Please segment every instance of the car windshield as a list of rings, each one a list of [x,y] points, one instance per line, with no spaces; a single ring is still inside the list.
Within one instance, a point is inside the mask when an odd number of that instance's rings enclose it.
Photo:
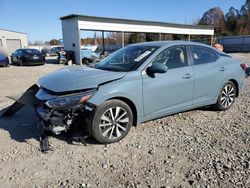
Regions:
[[[158,49],[159,49],[159,46],[155,46],[137,45],[132,45],[121,49],[115,52],[106,58],[104,59],[99,63],[95,65],[95,68],[100,69],[114,71],[131,71],[136,69],[147,59]]]
[[[41,52],[39,50],[35,49],[26,49],[23,51],[27,54],[31,54],[32,55],[37,54],[41,54]]]

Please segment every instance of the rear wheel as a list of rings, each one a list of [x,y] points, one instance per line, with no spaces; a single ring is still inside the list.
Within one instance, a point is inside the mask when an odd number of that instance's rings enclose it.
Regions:
[[[226,110],[230,108],[234,102],[236,97],[236,87],[234,83],[230,81],[228,81],[223,87],[219,96],[216,105],[215,103],[215,108],[218,110],[222,110],[220,111]]]
[[[92,62],[90,60],[84,57],[82,60],[82,62],[84,65],[88,65]]]
[[[25,65],[23,63],[23,59],[21,59],[20,62],[20,66],[21,66]]]
[[[122,101],[118,100],[111,100],[103,103],[96,111],[94,115],[90,131],[93,137],[98,141],[105,144],[117,142],[124,138],[128,133],[133,123],[133,116],[132,112],[130,108],[127,104]]]

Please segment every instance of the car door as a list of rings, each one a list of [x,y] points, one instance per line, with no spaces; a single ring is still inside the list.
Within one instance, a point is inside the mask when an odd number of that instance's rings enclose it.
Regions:
[[[142,72],[143,88],[143,93],[144,115],[147,117],[155,117],[166,114],[175,112],[192,106],[193,88],[194,79],[193,74],[192,66],[190,66],[188,59],[186,48],[185,46],[173,46],[175,47],[170,47],[164,50],[157,55],[151,63],[161,63],[165,64],[168,68],[167,72],[162,74],[155,74],[153,77],[148,75],[146,71]]]
[[[220,90],[223,84],[225,75],[225,68],[220,60],[218,52],[212,49],[207,47],[197,46],[189,46],[191,59],[192,59],[192,65],[193,67],[195,80],[194,85],[194,91],[193,104],[197,106],[198,105],[207,104],[212,102],[216,99],[218,91]]]
[[[19,50],[17,50],[11,55],[11,59],[12,63],[17,63],[17,55],[19,52]]]
[[[22,49],[21,48],[17,54],[17,61],[20,65],[22,63],[22,59],[23,53],[24,53]]]

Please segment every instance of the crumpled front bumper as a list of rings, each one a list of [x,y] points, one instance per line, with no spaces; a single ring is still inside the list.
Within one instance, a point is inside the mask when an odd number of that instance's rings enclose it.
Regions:
[[[57,135],[61,133],[62,132],[67,132],[70,130],[79,130],[79,126],[83,126],[80,128],[83,128],[86,124],[90,122],[92,115],[93,110],[94,112],[94,106],[89,104],[85,104],[75,109],[53,109],[49,108],[44,104],[46,103],[39,103],[39,104],[35,106],[35,109],[43,127],[42,128],[50,131]]]

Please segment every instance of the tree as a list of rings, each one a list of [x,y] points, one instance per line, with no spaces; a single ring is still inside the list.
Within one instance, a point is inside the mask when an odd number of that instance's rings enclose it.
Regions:
[[[159,39],[159,34],[153,33],[147,33],[146,36],[146,40],[147,42],[154,41],[158,41]]]
[[[233,7],[230,7],[229,11],[224,15],[220,8],[218,7],[213,8],[208,11],[204,13],[198,24],[205,25],[214,25],[215,27],[215,32],[216,36],[238,35],[249,35],[250,33],[250,0],[246,0],[246,4],[242,5],[240,11]]]
[[[129,40],[128,40],[130,44],[135,43],[144,42],[145,40],[144,36],[145,38],[144,34],[140,33],[133,33],[129,36]]]
[[[229,10],[229,11],[225,16],[226,21],[226,25],[227,31],[231,33],[232,34],[237,34],[237,22],[240,15],[239,11],[233,7],[232,6]]]
[[[215,34],[217,35],[221,35],[219,34],[225,31],[225,19],[223,11],[218,7],[215,7],[208,10],[208,11],[204,13],[198,24],[201,25],[214,25],[215,27]]]
[[[243,5],[242,6],[240,11],[241,15],[244,15],[242,16],[247,15],[250,11],[250,0],[247,0],[245,4]]]
[[[49,42],[50,45],[59,45],[60,44],[59,40],[55,39],[51,39]]]

